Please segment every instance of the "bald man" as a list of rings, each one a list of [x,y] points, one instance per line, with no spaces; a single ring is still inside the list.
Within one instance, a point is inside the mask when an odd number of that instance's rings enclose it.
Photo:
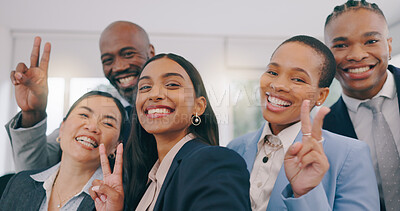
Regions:
[[[16,171],[45,168],[53,165],[59,162],[61,158],[61,150],[59,144],[55,141],[59,133],[58,129],[46,137],[46,111],[48,90],[47,81],[48,64],[50,56],[50,44],[46,43],[42,57],[39,63],[39,55],[41,39],[36,36],[31,56],[31,63],[29,69],[24,63],[19,63],[15,71],[12,71],[10,78],[15,87],[15,93],[17,104],[22,110],[5,125],[7,131],[9,135],[13,152]],[[132,105],[134,102],[137,85],[137,78],[145,62],[155,54],[154,46],[150,43],[148,35],[143,28],[136,24],[125,21],[116,21],[107,26],[102,32],[99,43],[102,63],[104,75],[117,90],[124,99]],[[130,112],[130,106],[128,106],[126,111]]]

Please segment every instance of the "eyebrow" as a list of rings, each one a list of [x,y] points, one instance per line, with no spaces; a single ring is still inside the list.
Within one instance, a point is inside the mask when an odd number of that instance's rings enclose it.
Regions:
[[[310,78],[311,78],[308,72],[301,68],[297,67],[293,68],[290,69],[293,70],[294,70],[298,72],[303,72],[305,74]],[[281,66],[277,63],[271,62],[273,63],[268,64],[268,65],[267,67],[271,65],[274,66],[279,67]]]
[[[362,37],[378,36],[382,36],[382,34],[381,33],[376,31],[371,31],[373,32],[367,32],[362,35]],[[332,41],[332,43],[338,42],[341,41],[346,41],[349,39],[346,37],[336,37],[338,38],[334,38]]]
[[[161,76],[164,78],[165,78],[173,76],[181,77],[183,80],[184,78],[181,74],[177,73],[165,73],[165,74]],[[138,81],[139,82],[140,80],[149,79],[150,79],[150,76],[143,76],[139,78]]]
[[[104,115],[104,118],[111,119],[117,122],[117,120],[114,116],[108,115]],[[86,110],[87,110],[91,113],[93,113],[93,110],[90,108],[86,106],[82,106],[78,107]]]

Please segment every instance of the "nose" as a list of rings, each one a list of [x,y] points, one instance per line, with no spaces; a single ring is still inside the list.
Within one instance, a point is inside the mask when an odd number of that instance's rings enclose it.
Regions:
[[[162,87],[158,86],[153,86],[153,87],[150,91],[149,95],[149,99],[153,101],[159,101],[165,99],[165,92],[166,92]]]
[[[353,45],[350,49],[346,57],[347,60],[352,61],[360,61],[367,57],[368,57],[368,53],[364,50],[362,46],[358,45]]]
[[[116,58],[115,56],[115,61],[112,68],[113,70],[113,72],[120,72],[125,70],[129,68],[129,63],[124,60],[124,59],[119,57],[118,55]]]
[[[290,91],[290,88],[288,84],[286,83],[285,83],[284,79],[278,78],[277,79],[270,83],[270,87],[276,92],[280,92],[282,91],[286,92]]]
[[[96,120],[92,118],[93,119],[88,119],[85,125],[85,129],[86,129],[90,132],[97,134],[101,133],[100,132],[100,128],[99,130],[98,124]]]

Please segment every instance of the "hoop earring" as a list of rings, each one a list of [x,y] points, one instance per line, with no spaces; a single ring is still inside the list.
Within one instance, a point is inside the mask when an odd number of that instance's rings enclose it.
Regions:
[[[113,160],[114,158],[115,160],[116,155],[116,151],[113,151],[115,152],[110,154],[109,153],[108,158]]]
[[[57,143],[60,143],[60,137],[57,137],[56,140]]]
[[[389,55],[389,59],[387,60],[391,60],[392,59],[391,55]]]
[[[195,115],[192,115],[191,120],[192,125],[197,126],[201,124],[201,118],[198,116],[197,111]]]

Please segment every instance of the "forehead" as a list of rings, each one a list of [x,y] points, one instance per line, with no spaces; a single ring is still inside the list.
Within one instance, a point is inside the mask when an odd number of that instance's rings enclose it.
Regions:
[[[177,73],[181,75],[185,81],[191,82],[190,78],[186,71],[176,62],[168,58],[162,58],[151,62],[144,68],[140,77],[147,76],[154,79],[157,78],[161,78],[166,75],[164,74],[171,73]]]
[[[115,26],[115,27],[108,29],[101,34],[100,43],[100,50],[102,54],[120,50],[121,48],[132,47],[136,49],[143,49],[146,44],[146,39],[144,39],[143,34],[138,30],[131,26]]]
[[[79,108],[86,107],[90,109],[95,113],[101,114],[104,115],[110,115],[117,116],[121,119],[121,114],[116,104],[113,100],[113,99],[107,97],[95,95],[96,96],[91,96],[84,99],[80,102],[76,106],[73,111],[75,111]]]
[[[333,38],[341,36],[344,37],[348,37],[357,35],[361,35],[367,32],[378,32],[386,36],[388,32],[387,24],[383,16],[373,11],[367,9],[359,8],[361,9],[347,11],[333,18],[330,23],[326,26],[325,31],[325,36],[328,36],[329,38]]]
[[[274,63],[280,66],[283,70],[287,70],[299,68],[308,71],[309,75],[316,76],[320,73],[324,59],[324,58],[311,47],[299,42],[290,42],[282,45],[276,50],[274,54],[271,58],[270,63]]]

